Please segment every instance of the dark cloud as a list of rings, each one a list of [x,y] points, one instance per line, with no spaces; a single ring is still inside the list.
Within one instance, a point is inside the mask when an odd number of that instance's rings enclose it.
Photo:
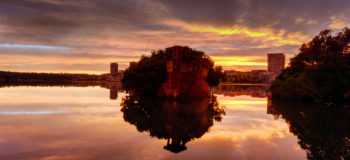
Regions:
[[[60,0],[0,0],[0,43],[39,45],[70,47],[76,51],[67,54],[67,58],[72,58],[80,56],[96,58],[103,58],[118,59],[118,55],[140,56],[150,51],[171,46],[175,44],[189,46],[205,52],[211,55],[256,56],[261,56],[271,52],[283,52],[289,54],[296,54],[301,43],[305,42],[323,29],[329,28],[338,29],[350,24],[349,18],[350,12],[350,3],[346,0],[244,0],[222,0],[218,1],[208,0],[125,0],[121,1],[109,0],[76,0],[72,1]],[[216,32],[209,33],[205,31],[191,30],[187,26],[211,27],[215,29],[236,29],[241,30],[245,29],[251,32],[267,32],[266,37],[256,37],[241,33],[229,35],[223,35]],[[15,54],[58,56],[54,53],[48,52],[33,53],[34,50],[30,52],[25,51]],[[0,47],[0,55],[7,55],[9,51]],[[117,57],[109,56],[114,53]],[[274,40],[265,40],[269,38]]]
[[[350,3],[346,0],[338,0],[334,1],[322,0],[310,0],[306,1],[302,0],[263,0],[265,1],[257,0],[251,0],[242,18],[244,19],[244,24],[251,27],[256,27],[271,26],[277,29],[284,29],[288,31],[300,31],[306,33],[313,33],[318,32],[322,29],[325,29],[324,22],[328,21],[330,17],[336,14],[349,12],[348,9],[350,7]]]
[[[287,31],[299,31],[307,33],[318,31],[324,27],[323,23],[327,21],[330,17],[339,13],[345,13],[350,4],[345,0],[332,1],[320,0],[322,1],[314,0],[307,1],[301,0],[289,0],[285,1],[277,0],[269,0],[265,1],[257,0],[251,0],[247,1],[239,0],[223,0],[219,1],[205,0],[154,0],[145,2],[136,0],[115,1],[109,0],[65,1],[49,0],[26,0],[21,1],[5,0],[0,2],[0,23],[11,30],[0,35],[9,42],[34,43],[49,43],[62,42],[69,38],[96,36],[105,36],[107,31],[118,37],[126,36],[120,32],[131,34],[135,31],[141,30],[160,31],[179,31],[178,28],[171,27],[162,23],[164,20],[173,19],[181,20],[188,23],[201,24],[206,24],[221,27],[231,27],[237,24],[255,28],[264,27],[270,27],[278,29],[284,29]]]
[[[243,8],[243,4],[238,0],[223,0],[219,1],[203,0],[175,0],[177,1],[169,0],[160,0],[160,2],[166,6],[165,10],[170,17],[176,18],[191,23],[205,24],[218,25],[230,25],[236,24],[239,17],[244,11]]]
[[[63,41],[70,38],[75,38],[81,36],[85,37],[96,36],[109,30],[111,32],[121,32],[130,31],[138,29],[148,29],[153,30],[156,28],[165,29],[165,27],[160,25],[149,23],[155,17],[150,14],[154,14],[135,1],[110,1],[106,0],[72,1],[48,1],[40,0],[34,1],[30,0],[14,1],[5,0],[0,2],[0,24],[4,25],[11,30],[0,34],[10,42],[32,43],[51,44]]]
[[[165,0],[160,0],[165,6],[171,17],[175,17],[190,23],[209,24],[216,26],[223,26],[230,27],[236,24],[242,24],[246,26],[255,28],[264,27],[271,27],[277,29],[284,29],[287,31],[301,31],[307,33],[314,33],[319,31],[325,27],[324,23],[328,21],[331,16],[341,13],[345,14],[349,14],[350,3],[346,0],[338,0],[334,1],[324,0],[311,0],[307,1],[303,0],[245,0],[247,1],[239,0],[224,0],[220,1],[202,0],[183,0],[179,1]]]

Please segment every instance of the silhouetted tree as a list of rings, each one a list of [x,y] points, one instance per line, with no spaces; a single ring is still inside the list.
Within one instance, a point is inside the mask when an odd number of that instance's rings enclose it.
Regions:
[[[142,56],[139,61],[125,70],[124,75],[122,82],[123,88],[128,91],[131,91],[141,93],[146,93],[149,95],[156,95],[157,91],[162,83],[167,82],[167,61],[172,59],[173,55],[173,47],[180,47],[182,48],[183,55],[182,59],[184,63],[191,64],[195,66],[208,66],[209,70],[207,81],[210,86],[215,86],[219,84],[220,78],[223,78],[223,73],[221,67],[214,67],[214,62],[204,52],[195,50],[190,48],[186,46],[174,46],[163,50],[153,51],[150,56]]]
[[[300,51],[295,57],[291,59],[290,64],[284,71],[272,84],[270,89],[272,93],[272,98],[277,99],[302,100],[309,100],[314,101],[320,100],[324,101],[337,99],[342,100],[350,99],[349,83],[350,77],[350,29],[346,28],[343,31],[333,36],[330,30],[321,31],[320,34],[315,37],[309,42],[301,46]]]
[[[220,81],[225,79],[225,74],[224,74],[222,66],[217,66],[213,68],[210,68],[208,73],[207,80],[208,83],[212,85],[210,86],[217,86],[220,82]]]

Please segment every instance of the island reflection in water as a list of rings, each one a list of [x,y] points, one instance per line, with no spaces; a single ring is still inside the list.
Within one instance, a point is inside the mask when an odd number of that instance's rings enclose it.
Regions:
[[[211,93],[210,96],[191,100],[171,101],[160,99],[147,98],[133,95],[124,97],[121,104],[124,120],[136,126],[138,131],[141,132],[148,131],[152,137],[156,137],[160,139],[167,139],[167,145],[163,148],[175,153],[183,151],[188,148],[184,145],[189,141],[200,137],[207,132],[212,125],[214,120],[221,121],[222,117],[225,112],[224,108],[220,107],[215,96]]]
[[[316,155],[328,155],[322,157],[343,157],[348,158],[349,152],[348,110],[323,110],[311,105],[305,108],[303,105],[287,107],[276,103],[269,102],[265,93],[268,86],[260,85],[223,85],[213,89],[217,102],[226,107],[226,116],[218,112],[210,116],[209,100],[196,104],[200,110],[208,109],[203,112],[192,111],[186,112],[173,111],[174,107],[167,107],[173,109],[145,110],[154,117],[147,116],[140,108],[126,108],[122,104],[122,98],[129,99],[138,97],[131,97],[117,87],[109,86],[102,87],[32,87],[28,86],[0,88],[0,159],[290,159],[307,159],[307,153],[310,159]],[[181,145],[186,146],[188,150],[175,154],[161,148],[169,148],[167,139],[173,138],[177,139],[169,142],[169,146],[178,146],[177,151],[181,150]],[[163,102],[150,102],[158,108],[165,106],[174,106],[174,104]],[[183,108],[193,104],[176,104],[177,108]],[[220,123],[216,123],[214,115],[222,118]],[[194,120],[190,115],[195,115],[200,118]],[[268,102],[274,104],[266,108]],[[185,129],[184,134],[179,131]],[[194,134],[188,136],[188,132]]]

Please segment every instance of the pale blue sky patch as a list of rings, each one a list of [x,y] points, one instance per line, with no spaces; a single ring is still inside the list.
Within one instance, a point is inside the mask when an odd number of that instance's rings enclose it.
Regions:
[[[0,112],[0,115],[40,115],[45,114],[43,115],[48,114],[62,114],[69,113],[71,112],[61,111],[52,111],[40,110],[38,111],[6,111]]]
[[[24,44],[14,44],[6,43],[2,43],[1,45],[0,43],[0,48],[5,48],[22,49],[52,49],[57,50],[55,49],[63,50],[61,49],[66,50],[72,49],[74,48],[60,46],[56,46],[40,45]]]

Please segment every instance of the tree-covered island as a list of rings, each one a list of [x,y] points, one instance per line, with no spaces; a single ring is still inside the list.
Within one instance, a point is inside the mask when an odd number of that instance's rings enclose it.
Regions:
[[[138,62],[134,62],[125,70],[123,79],[121,80],[124,89],[135,94],[140,94],[150,96],[164,96],[170,98],[197,97],[200,96],[207,96],[208,94],[209,87],[218,85],[221,79],[224,78],[222,67],[218,66],[214,67],[214,63],[212,59],[203,52],[192,49],[186,46],[174,46],[161,50],[155,51],[154,50],[150,56],[142,56]]]

